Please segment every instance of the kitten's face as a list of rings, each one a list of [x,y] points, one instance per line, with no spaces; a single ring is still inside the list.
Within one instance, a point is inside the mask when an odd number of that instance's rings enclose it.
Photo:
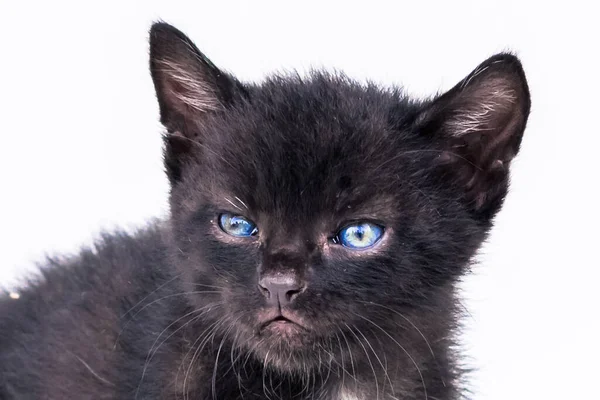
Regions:
[[[343,350],[342,340],[356,342],[378,330],[393,331],[396,313],[426,307],[460,275],[484,237],[507,189],[507,164],[517,151],[529,106],[518,60],[506,55],[487,61],[497,69],[484,81],[481,71],[467,78],[460,88],[432,102],[410,102],[398,93],[371,87],[365,88],[346,79],[318,73],[304,80],[296,78],[274,78],[259,86],[241,84],[217,70],[180,33],[162,24],[152,30],[151,64],[161,106],[162,119],[171,133],[167,138],[166,161],[172,184],[173,252],[191,302],[220,333],[268,363],[287,371],[309,367]],[[493,110],[487,117],[478,111]]]
[[[240,106],[233,118],[219,118],[203,129],[215,129],[215,134],[205,138],[196,164],[188,166],[181,182],[173,190],[173,211],[186,281],[220,287],[214,296],[197,294],[197,307],[204,306],[207,300],[224,303],[215,309],[215,318],[225,318],[232,335],[263,358],[269,353],[269,359],[282,366],[292,353],[305,360],[304,351],[314,352],[317,345],[335,339],[340,330],[351,336],[348,326],[364,331],[369,325],[364,318],[380,321],[382,309],[371,306],[369,302],[396,307],[417,302],[429,292],[431,281],[440,286],[457,275],[481,238],[484,228],[474,229],[466,210],[447,198],[455,196],[449,188],[434,187],[433,167],[438,154],[425,148],[423,141],[409,139],[415,132],[390,124],[384,112],[399,100],[376,92],[366,95],[357,89],[349,91],[350,99],[346,100],[336,94],[336,84],[315,76],[314,84],[295,83],[284,89],[273,84],[253,92],[253,103]],[[398,111],[402,119],[414,118],[414,107],[407,105]],[[291,106],[285,102],[295,93],[302,95],[299,104]],[[333,104],[320,98],[326,89],[338,100]],[[189,286],[188,290],[214,290],[207,286]],[[365,97],[373,97],[371,105]]]

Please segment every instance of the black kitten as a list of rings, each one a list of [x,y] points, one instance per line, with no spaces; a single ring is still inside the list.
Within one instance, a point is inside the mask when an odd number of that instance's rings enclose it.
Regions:
[[[528,88],[519,60],[508,53],[489,58],[449,92],[428,101],[409,100],[400,90],[359,84],[343,76],[316,72],[307,77],[274,76],[259,85],[244,84],[216,68],[180,31],[160,22],[150,30],[150,65],[166,133],[165,164],[171,184],[171,218],[134,235],[107,235],[95,247],[68,261],[49,261],[41,281],[23,290],[17,300],[4,296],[0,302],[0,399],[433,399],[461,398],[459,359],[453,349],[453,334],[457,323],[456,284],[486,236],[507,192],[509,163],[517,154],[530,108]]]

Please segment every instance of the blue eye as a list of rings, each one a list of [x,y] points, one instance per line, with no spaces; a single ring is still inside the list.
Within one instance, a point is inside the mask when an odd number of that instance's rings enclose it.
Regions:
[[[335,239],[343,246],[349,248],[362,250],[371,247],[381,239],[384,230],[381,226],[368,222],[356,223],[358,224],[349,225],[340,230]]]
[[[227,233],[233,236],[240,237],[247,237],[255,235],[258,231],[257,225],[245,218],[241,216],[236,216],[232,214],[224,213],[219,216],[219,225],[222,230]]]

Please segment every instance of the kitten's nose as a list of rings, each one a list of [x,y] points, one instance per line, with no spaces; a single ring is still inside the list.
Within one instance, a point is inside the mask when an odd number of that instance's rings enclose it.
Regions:
[[[288,274],[279,273],[275,274],[268,274],[261,277],[258,283],[259,289],[266,298],[268,303],[275,306],[284,306],[290,304],[300,293],[304,291],[305,286],[300,278],[295,274]]]

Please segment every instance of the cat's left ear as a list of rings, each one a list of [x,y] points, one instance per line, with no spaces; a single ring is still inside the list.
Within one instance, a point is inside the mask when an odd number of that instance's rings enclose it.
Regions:
[[[455,183],[463,187],[466,201],[479,214],[485,217],[491,217],[500,208],[508,186],[508,166],[518,152],[530,110],[530,95],[524,72],[520,62],[514,55],[502,53],[494,56],[485,61],[456,86],[429,104],[419,117],[417,123],[419,130],[432,137],[442,148],[438,159],[446,174],[450,174]]]
[[[179,125],[199,120],[208,113],[223,110],[231,100],[236,83],[234,79],[217,68],[194,44],[185,34],[167,23],[154,23],[150,31],[150,68],[156,91],[160,109],[162,123],[169,129],[176,130],[180,129]]]
[[[169,24],[161,22],[154,24],[150,31],[150,69],[159,105],[161,122],[167,129],[165,153],[166,170],[171,183],[175,183],[181,178],[182,172],[187,162],[194,153],[192,150],[202,142],[207,119],[212,115],[223,112],[233,103],[235,95],[243,91],[243,86],[234,78],[218,69],[194,44],[185,34]]]

